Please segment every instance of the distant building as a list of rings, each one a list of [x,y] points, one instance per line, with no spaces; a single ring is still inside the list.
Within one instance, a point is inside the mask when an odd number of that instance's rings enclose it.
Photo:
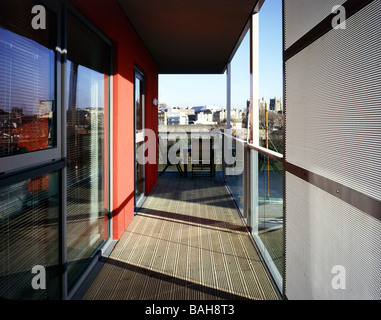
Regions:
[[[281,99],[273,98],[275,99],[270,99],[270,101],[269,110],[272,111],[278,112],[282,111]]]
[[[276,99],[270,99],[269,110],[271,111],[275,111],[276,103]]]
[[[186,125],[191,124],[190,121],[191,121],[190,117],[193,116],[195,116],[195,110],[187,108],[183,109],[179,109],[180,113],[180,124],[182,125]],[[192,118],[193,120],[193,117]]]
[[[218,123],[222,122],[221,121],[221,112],[223,111],[217,111],[213,113],[213,117],[211,118],[213,118],[213,122]]]
[[[190,125],[195,124],[196,120],[197,122],[197,118],[196,114],[192,114],[194,115],[188,115],[188,122]]]
[[[167,112],[159,111],[158,114],[158,124],[161,125],[167,125]]]
[[[227,120],[227,111],[228,110],[224,109],[220,111],[220,122],[223,122]]]
[[[161,103],[160,105],[159,103],[158,109],[162,111],[166,111],[170,108],[167,104],[163,103]]]
[[[171,111],[167,112],[167,125],[179,125],[180,123],[180,114],[179,110],[174,109]]]
[[[242,109],[232,109],[231,112],[231,120],[234,122],[242,122],[243,117],[245,113]]]
[[[213,112],[210,110],[206,109],[206,110],[197,114],[197,122],[196,120],[195,124],[203,124],[207,125],[212,124],[217,124],[217,123],[213,121]]]
[[[207,107],[206,109],[206,106],[195,106],[197,107],[192,107],[192,110],[194,110],[196,114],[203,111],[206,111]]]
[[[188,125],[189,123],[188,115],[182,112],[180,112],[179,119],[179,124],[182,125]]]
[[[266,102],[263,97],[260,101],[259,99],[259,109],[260,111],[264,111],[265,109]]]

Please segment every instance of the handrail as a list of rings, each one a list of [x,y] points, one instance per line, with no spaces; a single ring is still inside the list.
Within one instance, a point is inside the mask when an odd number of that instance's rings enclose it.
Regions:
[[[245,144],[247,144],[247,141],[242,139],[237,138],[237,137],[230,135],[227,134],[223,132],[221,132],[221,134],[238,142]]]
[[[231,135],[227,135],[226,133],[222,132],[220,133],[225,136],[226,136],[235,140],[238,142],[245,144],[249,147],[249,149],[256,151],[260,153],[273,159],[283,163],[284,162],[284,158],[283,154],[281,154],[272,150],[264,148],[265,147],[255,146],[253,145],[244,140],[238,138]]]
[[[236,141],[245,145],[250,149],[258,152],[273,159],[282,163],[284,163],[284,155],[274,151],[260,146],[256,146],[247,142],[247,141],[228,134],[222,131],[218,132],[185,132],[187,131],[181,132],[175,132],[177,131],[171,132],[170,131],[165,133],[166,134],[192,134],[211,135],[220,134],[228,138],[230,138]],[[160,136],[160,131],[159,134]]]
[[[273,159],[283,163],[284,161],[284,156],[281,154],[271,150],[267,149],[263,147],[257,146],[251,145],[253,144],[248,144],[248,147],[252,150],[256,151],[269,157]]]

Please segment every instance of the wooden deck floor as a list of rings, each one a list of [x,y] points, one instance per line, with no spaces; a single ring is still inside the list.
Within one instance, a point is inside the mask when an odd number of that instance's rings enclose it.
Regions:
[[[167,173],[162,176],[142,208],[120,240],[85,296],[86,300],[217,300],[251,299],[278,300],[277,295],[270,280],[267,275],[234,204],[224,184],[216,178],[212,181],[208,178],[201,177],[185,179],[176,174]]]

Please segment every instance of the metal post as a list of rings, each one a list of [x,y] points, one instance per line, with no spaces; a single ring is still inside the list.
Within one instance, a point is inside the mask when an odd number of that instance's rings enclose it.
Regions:
[[[250,55],[251,59],[250,64],[250,74],[251,84],[250,89],[251,93],[250,116],[250,130],[249,139],[252,144],[259,147],[259,107],[258,103],[259,99],[259,18],[258,13],[253,15],[251,19],[250,40]]]
[[[266,137],[266,149],[269,149],[269,142],[268,125],[268,107],[266,102],[265,106],[266,124],[265,123]],[[267,155],[267,199],[269,199],[269,163],[270,159]]]
[[[227,129],[230,130],[231,128],[231,62],[229,62],[227,66],[227,107]]]
[[[259,16],[257,12],[251,16],[250,37],[250,79],[251,83],[250,90],[250,97],[251,101],[250,106],[250,126],[249,141],[255,146],[259,146],[259,107],[258,103],[259,99]],[[248,164],[250,164],[249,172],[248,189],[249,194],[248,199],[249,203],[248,204],[248,224],[250,227],[252,232],[256,232],[258,227],[258,153],[253,151],[247,150],[250,154]]]
[[[67,186],[66,182],[67,178],[67,163],[61,171],[61,205],[60,228],[60,254],[61,276],[61,300],[68,300],[68,286],[67,263],[67,227],[66,223],[67,219],[67,209],[66,205],[67,197]],[[61,67],[62,78],[60,91],[61,93],[61,132],[62,138],[61,151],[62,159],[67,159],[67,116],[66,107],[68,104],[68,98],[66,94],[68,73],[67,75],[67,36],[65,31],[62,41],[63,43],[63,53]],[[67,27],[67,5],[65,1],[63,8],[62,18],[64,31]]]

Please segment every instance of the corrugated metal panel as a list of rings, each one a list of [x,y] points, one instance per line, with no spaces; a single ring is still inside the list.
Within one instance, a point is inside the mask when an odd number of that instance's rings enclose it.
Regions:
[[[381,299],[381,246],[381,222],[314,186],[288,173],[286,177],[287,196],[286,201],[287,218],[286,225],[287,230],[286,239],[287,246],[286,251],[286,294],[289,299]],[[343,266],[345,270],[345,279],[346,288],[335,290],[332,286],[332,281],[337,274],[332,273],[332,268],[337,265]]]
[[[285,44],[286,50],[299,39],[308,32],[320,22],[331,14],[334,6],[343,4],[347,0],[321,0],[317,1],[307,0],[285,0],[285,27],[286,31]]]
[[[381,44],[380,40],[381,28],[381,2],[375,1],[347,20],[347,30],[333,30],[287,61],[286,66],[286,118],[287,128],[286,139],[287,161],[381,201],[381,56]]]

